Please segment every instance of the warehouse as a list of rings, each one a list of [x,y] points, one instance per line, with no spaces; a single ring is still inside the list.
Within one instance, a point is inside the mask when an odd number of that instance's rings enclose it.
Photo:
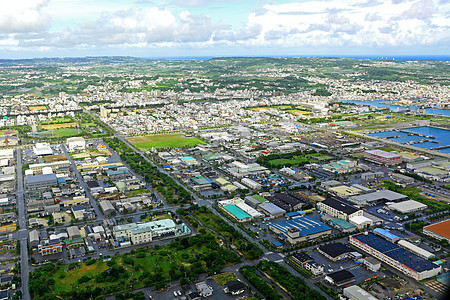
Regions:
[[[325,280],[334,285],[339,286],[347,285],[354,282],[355,280],[355,276],[350,272],[346,270],[341,270],[329,274],[325,276]]]
[[[101,209],[105,215],[108,215],[114,212],[115,212],[115,210],[113,206],[109,200],[102,200],[104,201],[100,201],[99,204]]]
[[[254,208],[255,208],[260,204],[265,202],[268,201],[268,200],[261,196],[257,194],[256,194],[252,196],[246,196],[245,198],[245,202],[250,206]]]
[[[68,146],[68,150],[71,151],[84,150],[86,145],[85,139],[82,137],[70,137],[72,138],[67,138],[66,142]]]
[[[397,236],[391,233],[388,229],[376,228],[373,231],[373,233],[383,238],[384,239],[393,243],[397,242],[400,238]]]
[[[399,240],[397,244],[402,247],[410,251],[423,258],[428,259],[433,258],[436,256],[434,254],[429,252],[424,249],[413,244],[405,240],[401,239],[402,240]]]
[[[308,217],[301,217],[293,219],[274,223],[269,225],[269,229],[279,236],[279,238],[292,244],[296,244],[301,242],[318,238],[332,234],[331,233],[331,228],[321,222],[312,219]]]
[[[373,296],[368,292],[358,286],[354,285],[353,285],[343,289],[343,295],[349,299],[350,300],[377,300],[377,298]]]
[[[258,205],[258,210],[265,214],[267,216],[271,218],[275,218],[283,216],[286,212],[285,210],[272,203],[267,201]]]
[[[376,259],[370,256],[367,257],[362,259],[361,258],[361,262],[370,270],[374,272],[377,272],[381,267],[381,262]]]
[[[253,180],[249,178],[243,178],[241,181],[242,183],[252,189],[256,189],[257,190],[262,188],[261,184],[260,184]]]
[[[364,216],[355,216],[350,218],[349,217],[349,222],[354,225],[359,229],[365,229],[370,227],[373,225],[373,221],[369,218]]]
[[[414,183],[414,179],[408,176],[402,175],[404,174],[393,173],[390,177],[392,180],[398,183],[406,185],[409,185]]]
[[[343,232],[351,232],[356,230],[356,226],[353,224],[351,224],[351,223],[339,218],[337,218],[329,221],[329,224],[334,227],[338,229]]]
[[[423,232],[425,234],[433,237],[440,240],[445,239],[450,242],[450,219],[441,222],[430,225],[424,227]]]
[[[299,196],[293,193],[275,193],[273,197],[270,198],[270,201],[274,204],[278,206],[287,211],[292,211],[301,209],[305,204]]]
[[[347,258],[354,250],[351,248],[342,243],[333,243],[331,244],[323,245],[318,248],[318,252],[325,256],[326,257],[330,260],[335,261],[341,260]]]
[[[219,201],[218,203],[221,208],[232,217],[236,220],[240,222],[250,221],[255,218],[263,217],[263,214],[258,211],[245,203],[241,198],[237,197],[232,199]]]
[[[354,246],[362,250],[383,262],[400,271],[406,275],[418,281],[424,279],[432,277],[438,274],[442,271],[442,267],[418,256],[415,254],[402,248],[395,244],[385,240],[371,233],[366,233],[349,237],[349,243]]]
[[[340,218],[346,220],[354,216],[363,216],[363,211],[346,202],[339,200],[335,198],[328,198],[323,201],[317,204],[318,208],[322,211],[331,216],[335,218]]]
[[[402,156],[401,156],[397,154],[384,151],[380,150],[366,150],[364,153],[364,158],[368,161],[378,164],[387,166],[390,165],[396,165],[402,163]]]
[[[25,179],[25,188],[30,190],[37,189],[45,189],[49,188],[53,186],[57,186],[57,178],[55,174],[44,174],[46,175],[27,176],[23,179]]]
[[[424,210],[428,208],[428,206],[419,202],[412,200],[408,200],[401,202],[397,203],[389,204],[386,206],[391,210],[395,210],[401,212],[399,213],[407,214],[415,212]]]
[[[385,202],[394,202],[407,199],[408,197],[402,194],[388,190],[382,190],[371,193],[363,194],[349,197],[349,200],[359,206],[381,204]]]

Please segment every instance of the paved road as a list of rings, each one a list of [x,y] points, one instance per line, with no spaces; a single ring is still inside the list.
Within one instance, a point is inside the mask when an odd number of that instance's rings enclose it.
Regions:
[[[97,203],[89,191],[89,190],[80,173],[76,167],[76,165],[68,153],[68,152],[64,144],[61,144],[61,147],[68,160],[70,161],[73,167],[73,171],[75,174],[79,182],[79,184],[84,190],[86,194],[86,195],[89,199],[91,205],[94,209],[95,212],[97,216],[97,220],[103,220],[103,215]]]
[[[28,290],[29,276],[29,272],[28,247],[27,242],[29,231],[27,226],[26,207],[24,196],[23,180],[22,171],[22,163],[21,150],[17,148],[16,153],[16,179],[17,185],[16,192],[16,196],[18,215],[18,222],[20,230],[17,233],[16,237],[20,242],[20,256],[21,278],[21,283],[22,299],[26,300],[30,299],[29,288]]]

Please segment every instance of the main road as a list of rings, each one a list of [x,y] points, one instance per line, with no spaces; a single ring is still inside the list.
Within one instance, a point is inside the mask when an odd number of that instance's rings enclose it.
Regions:
[[[29,266],[28,247],[27,243],[29,232],[27,225],[26,206],[24,196],[24,192],[22,170],[22,164],[21,149],[17,148],[16,151],[16,180],[17,184],[16,193],[16,202],[18,214],[18,220],[19,230],[16,235],[16,239],[19,241],[20,249],[20,259],[21,279],[21,283],[22,299],[29,300],[30,296],[28,287],[29,281]]]

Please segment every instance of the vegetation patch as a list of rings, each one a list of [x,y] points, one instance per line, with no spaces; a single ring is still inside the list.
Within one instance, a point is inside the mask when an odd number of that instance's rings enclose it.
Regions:
[[[218,284],[221,286],[223,286],[228,282],[233,281],[238,279],[234,273],[227,272],[225,273],[224,273],[213,276],[213,278],[216,282]]]
[[[190,137],[186,137],[181,134],[161,134],[159,135],[137,136],[128,138],[128,141],[139,149],[145,151],[154,148],[174,148],[191,147],[195,146],[199,144],[206,144],[206,143],[196,138]]]

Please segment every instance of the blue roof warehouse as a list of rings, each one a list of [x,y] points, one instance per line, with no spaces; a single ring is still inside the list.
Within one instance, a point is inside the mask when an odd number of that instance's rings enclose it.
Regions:
[[[331,228],[321,222],[315,220],[305,216],[303,217],[299,217],[289,220],[277,222],[270,224],[269,229],[278,234],[279,238],[291,244],[295,244],[306,241],[314,239],[331,234]]]

